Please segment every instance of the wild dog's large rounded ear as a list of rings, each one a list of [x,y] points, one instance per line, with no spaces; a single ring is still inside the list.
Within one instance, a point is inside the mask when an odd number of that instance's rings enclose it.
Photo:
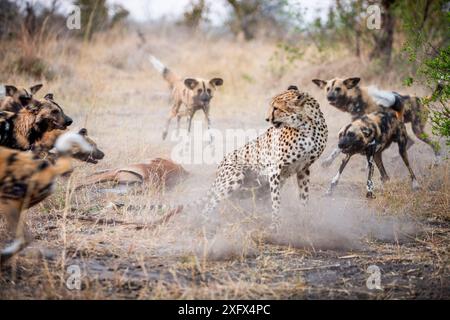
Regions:
[[[185,86],[192,90],[193,89],[197,86],[199,82],[195,79],[190,78],[186,78],[184,81]]]
[[[222,86],[223,84],[223,79],[221,78],[214,78],[210,80],[210,84],[214,86]]]
[[[4,86],[5,88],[5,95],[8,96],[12,96],[10,97],[14,96],[14,94],[19,90],[14,86],[10,85],[6,85]]]
[[[346,134],[347,130],[351,127],[351,124],[349,124],[345,126],[341,128],[341,129],[338,134],[338,136],[339,138]]]
[[[86,128],[81,128],[83,129],[80,129],[78,133],[82,136],[86,137],[88,134],[88,132]]]
[[[36,85],[35,85],[31,87],[30,88],[31,93],[34,94],[38,92],[43,86],[43,84],[38,84]]]
[[[42,104],[38,103],[34,104],[30,104],[25,107],[26,110],[32,113],[38,114],[37,113],[40,111]]]
[[[44,98],[44,99],[49,100],[54,100],[54,96],[53,93],[49,93],[45,95]]]
[[[290,90],[294,90],[298,91],[299,90],[297,86],[295,85],[290,85],[287,90],[289,91]]]
[[[351,89],[358,85],[360,81],[360,78],[356,77],[352,78],[349,78],[343,81],[344,85],[349,89]]]
[[[312,82],[318,86],[318,87],[322,89],[326,86],[327,82],[327,81],[322,80],[318,79],[313,79]]]
[[[373,132],[371,128],[366,127],[362,127],[361,130],[363,134],[367,139],[372,133]]]

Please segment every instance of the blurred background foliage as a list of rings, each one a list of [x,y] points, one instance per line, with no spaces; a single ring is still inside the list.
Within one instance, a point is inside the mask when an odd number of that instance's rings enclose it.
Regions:
[[[238,41],[248,41],[269,40],[275,43],[274,52],[270,60],[270,68],[276,78],[280,78],[291,68],[295,68],[296,62],[303,59],[306,48],[314,46],[320,55],[327,56],[338,51],[370,62],[373,72],[381,72],[386,68],[394,68],[402,77],[406,86],[414,83],[428,86],[433,94],[423,102],[434,110],[432,118],[435,134],[449,137],[449,110],[447,105],[449,93],[449,16],[450,2],[443,0],[333,0],[327,11],[311,21],[305,19],[303,2],[284,0],[220,0],[227,9],[227,16],[219,27],[210,22],[210,0],[191,0],[178,20],[172,24],[188,33],[199,31],[212,37],[231,37]],[[74,32],[65,27],[68,13],[61,13],[62,0],[47,1],[45,7],[40,1],[22,1],[0,0],[0,40],[7,44],[15,43],[18,52],[10,66],[10,72],[27,73],[37,78],[53,78],[55,74],[44,57],[46,41],[51,38],[73,38],[88,42],[93,41],[96,35],[113,29],[117,32],[123,32],[129,28],[140,30],[142,26],[130,19],[129,13],[123,6],[103,0],[75,0],[71,3],[81,8],[81,29]],[[373,30],[367,27],[368,7],[376,4],[381,10],[381,27]],[[0,50],[0,58],[4,57],[6,50]],[[151,21],[157,25],[163,21]]]

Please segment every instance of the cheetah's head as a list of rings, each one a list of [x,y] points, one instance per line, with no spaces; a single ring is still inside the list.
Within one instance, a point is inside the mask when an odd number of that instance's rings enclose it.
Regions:
[[[306,103],[309,96],[298,89],[297,86],[291,85],[287,90],[273,98],[266,118],[266,121],[270,122],[276,128],[284,127],[301,128],[309,121],[309,111]]]

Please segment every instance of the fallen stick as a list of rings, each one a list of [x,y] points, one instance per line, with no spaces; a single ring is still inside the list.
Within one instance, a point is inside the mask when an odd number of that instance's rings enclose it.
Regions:
[[[128,222],[120,220],[104,218],[97,218],[85,216],[83,217],[78,217],[78,220],[97,223],[107,224],[130,225],[136,226],[136,230],[140,230],[145,228],[149,229],[153,229],[160,225],[167,223],[172,217],[182,212],[183,206],[179,206],[174,209],[170,209],[164,216],[157,220],[149,224],[138,223],[132,222]]]
[[[293,271],[308,271],[318,269],[323,269],[336,267],[340,267],[342,265],[338,264],[333,264],[335,265],[318,266],[310,267],[299,268],[287,270],[286,272]]]

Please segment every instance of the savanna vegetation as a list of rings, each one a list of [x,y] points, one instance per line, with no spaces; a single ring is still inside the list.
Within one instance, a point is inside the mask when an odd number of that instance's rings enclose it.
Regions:
[[[176,19],[160,19],[137,23],[125,6],[113,5],[108,0],[72,1],[81,11],[81,29],[67,29],[67,18],[73,14],[61,0],[50,2],[0,0],[0,83],[27,86],[43,82],[44,87],[38,96],[51,92],[66,113],[74,119],[73,130],[85,127],[107,156],[96,165],[77,162],[72,176],[59,179],[56,191],[50,198],[27,212],[26,220],[36,240],[0,272],[0,299],[93,299],[110,298],[165,299],[356,298],[449,299],[450,205],[450,176],[448,154],[450,143],[449,75],[450,61],[449,36],[450,2],[442,0],[334,0],[326,10],[309,14],[307,1],[273,0],[221,0],[225,17],[219,24],[211,20],[212,0],[191,0]],[[216,130],[266,128],[265,116],[270,98],[293,83],[319,100],[329,128],[328,143],[323,158],[335,148],[339,129],[350,122],[350,116],[330,106],[324,94],[310,80],[361,76],[361,83],[407,94],[416,94],[430,111],[426,133],[441,149],[441,160],[436,162],[431,148],[414,137],[408,124],[408,133],[415,142],[408,151],[411,163],[421,185],[419,192],[411,191],[406,169],[399,158],[396,146],[391,146],[383,156],[392,180],[383,185],[376,176],[376,200],[365,199],[366,167],[362,157],[352,159],[334,196],[330,198],[324,194],[339,165],[338,160],[329,168],[322,168],[319,162],[312,167],[311,205],[303,211],[298,208],[294,182],[287,183],[283,192],[282,231],[277,235],[267,235],[266,228],[270,205],[248,201],[229,201],[223,204],[207,227],[201,224],[196,212],[186,212],[161,225],[152,225],[162,212],[148,208],[154,203],[185,204],[203,196],[214,178],[216,164],[182,164],[190,174],[183,183],[163,191],[150,183],[123,193],[112,186],[75,189],[76,185],[95,172],[159,157],[170,158],[177,140],[161,141],[162,126],[170,110],[168,85],[149,63],[149,54],[156,56],[180,76],[222,77],[225,83],[215,94],[211,104],[212,126]],[[370,290],[366,285],[369,265],[379,266],[382,273],[382,290]],[[81,269],[80,290],[67,287],[73,265]],[[0,241],[3,245],[9,239],[4,224],[0,220]]]

